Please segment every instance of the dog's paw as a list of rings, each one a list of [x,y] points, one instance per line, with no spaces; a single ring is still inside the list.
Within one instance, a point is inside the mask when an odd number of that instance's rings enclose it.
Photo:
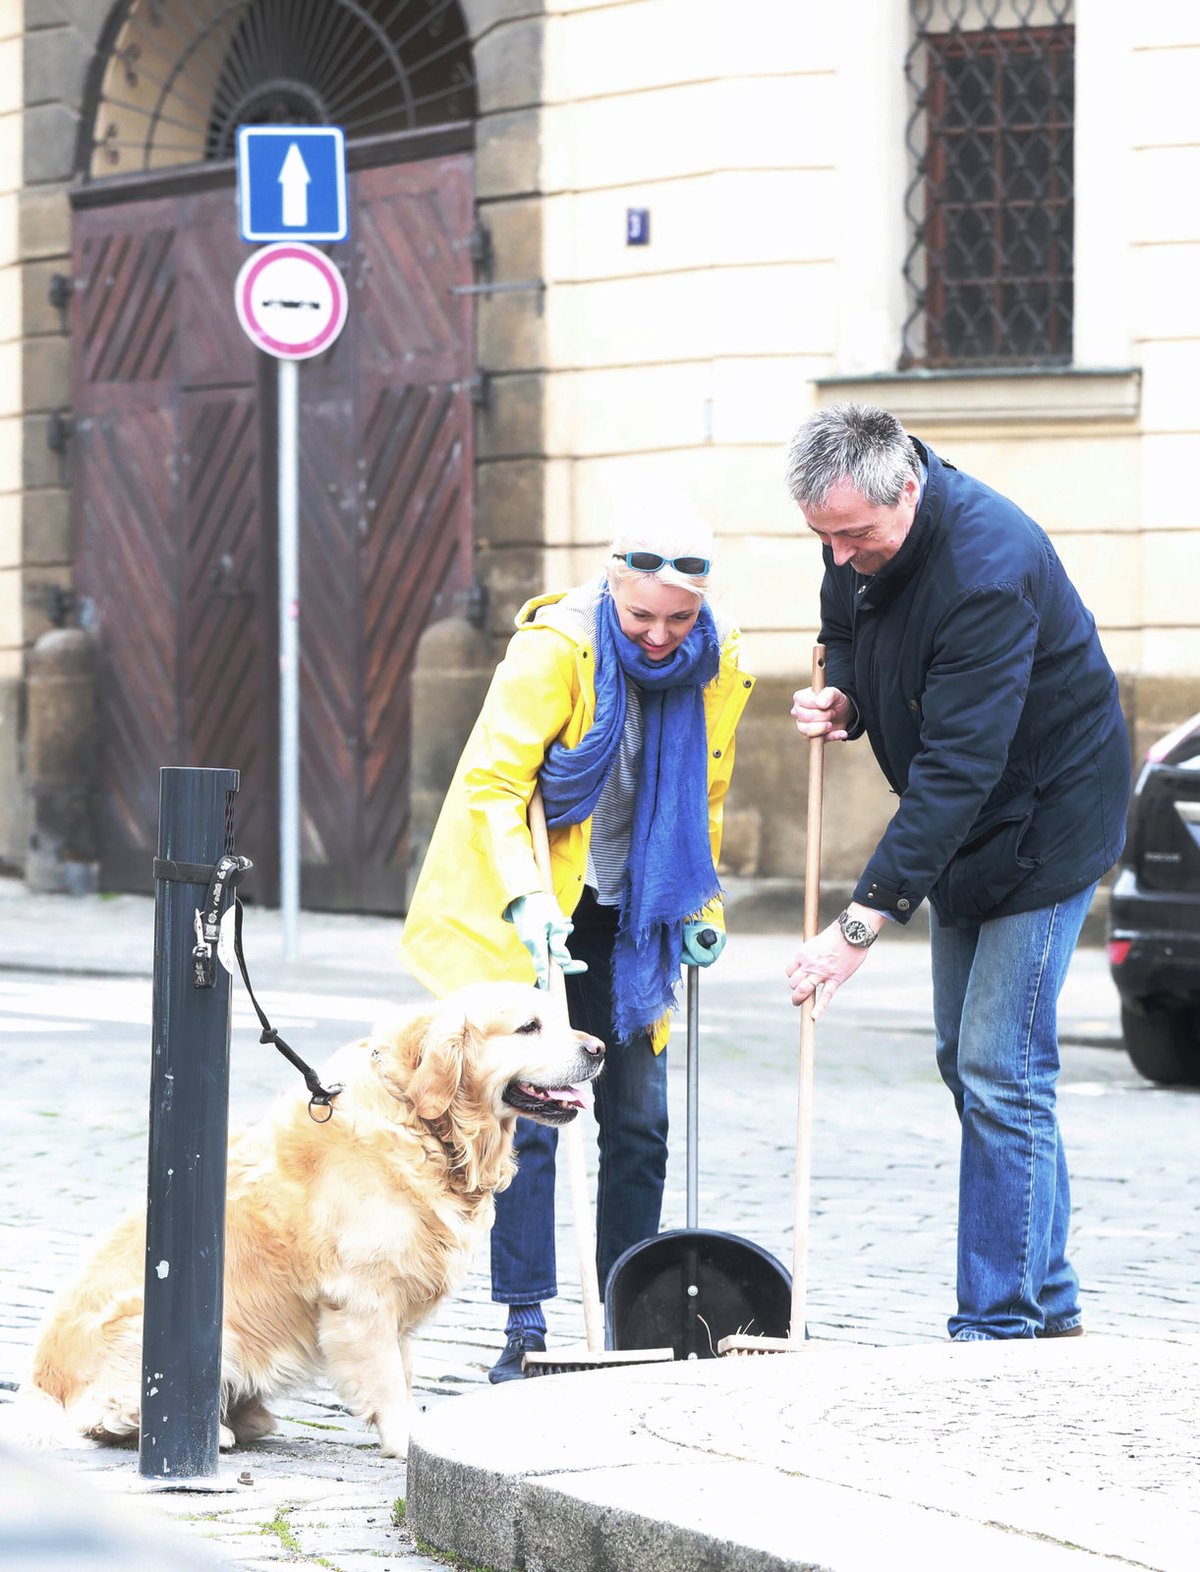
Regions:
[[[219,1450],[232,1450],[237,1444],[237,1438],[231,1428],[222,1423],[219,1428]]]
[[[226,1423],[235,1435],[238,1445],[257,1440],[276,1431],[278,1427],[277,1419],[261,1402],[251,1401],[229,1412],[226,1417]]]
[[[91,1444],[68,1418],[62,1406],[41,1390],[25,1384],[17,1392],[14,1399],[0,1410],[0,1441],[30,1449],[77,1448]]]
[[[409,1427],[407,1415],[377,1415],[375,1422],[379,1434],[381,1455],[399,1459],[407,1459],[409,1440]]]

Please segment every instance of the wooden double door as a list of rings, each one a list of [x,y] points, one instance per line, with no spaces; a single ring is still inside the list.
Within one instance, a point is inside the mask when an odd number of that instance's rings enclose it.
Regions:
[[[237,237],[233,187],[79,207],[74,217],[73,374],[73,483],[77,605],[98,647],[101,744],[97,796],[104,887],[132,891],[150,888],[160,765],[232,766],[242,773],[236,809],[236,846],[257,865],[249,893],[271,904],[278,899],[278,635],[275,363],[253,349],[236,322],[232,286],[248,249]],[[429,622],[461,612],[471,578],[473,314],[470,295],[452,291],[471,280],[472,162],[469,153],[364,170],[351,175],[351,239],[330,251],[349,285],[347,328],[328,353],[299,367],[302,902],[312,908],[394,912],[403,910],[409,869],[410,677],[418,638]]]

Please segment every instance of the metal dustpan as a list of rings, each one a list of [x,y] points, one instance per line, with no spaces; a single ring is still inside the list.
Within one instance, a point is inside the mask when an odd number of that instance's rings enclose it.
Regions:
[[[719,1339],[739,1334],[786,1338],[791,1318],[791,1275],[769,1252],[739,1235],[697,1228],[698,1128],[698,967],[687,968],[687,1228],[660,1233],[631,1247],[613,1264],[605,1288],[606,1341],[613,1350],[672,1346],[677,1359],[717,1357]]]

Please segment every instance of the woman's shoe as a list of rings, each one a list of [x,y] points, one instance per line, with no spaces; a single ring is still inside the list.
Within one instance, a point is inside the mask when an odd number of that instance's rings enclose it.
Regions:
[[[524,1378],[523,1361],[526,1352],[545,1352],[545,1338],[535,1332],[519,1328],[508,1334],[504,1350],[488,1374],[488,1381],[494,1384]]]

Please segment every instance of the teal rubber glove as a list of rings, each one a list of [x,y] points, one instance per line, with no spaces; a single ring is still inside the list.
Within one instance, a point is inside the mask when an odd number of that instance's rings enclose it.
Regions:
[[[541,890],[513,899],[504,913],[505,918],[513,924],[521,943],[529,952],[533,961],[539,987],[546,988],[549,984],[547,951],[567,976],[588,970],[586,962],[573,958],[566,947],[566,941],[573,929],[573,924],[561,911],[553,897]]]
[[[726,934],[708,923],[698,921],[685,923],[683,931],[681,959],[686,966],[709,967],[719,957],[726,943]]]

